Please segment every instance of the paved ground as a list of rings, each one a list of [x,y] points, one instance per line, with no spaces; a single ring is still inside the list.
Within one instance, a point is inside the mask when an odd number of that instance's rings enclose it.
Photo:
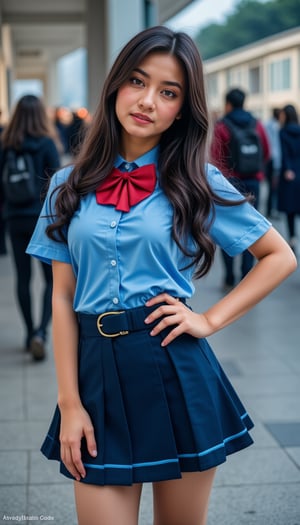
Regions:
[[[253,434],[255,445],[240,453],[232,456],[218,470],[209,513],[209,525],[300,525],[300,314],[300,269],[282,286],[244,318],[211,338],[210,342],[256,424]],[[44,459],[39,451],[56,399],[55,376],[50,344],[48,350],[49,358],[43,363],[33,363],[21,349],[23,338],[22,324],[14,302],[12,266],[10,256],[0,257],[0,473],[0,523],[36,521],[64,525],[76,525],[73,497],[72,484],[59,475],[57,465]],[[192,305],[199,310],[220,298],[221,270],[219,256],[213,269],[198,288]],[[140,525],[151,525],[151,486],[145,486],[142,503]],[[39,289],[39,275],[37,271],[33,285],[37,296]],[[280,220],[275,226],[282,228]]]

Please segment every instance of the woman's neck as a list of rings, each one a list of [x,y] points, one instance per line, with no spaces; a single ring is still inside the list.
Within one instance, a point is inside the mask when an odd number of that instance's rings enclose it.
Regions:
[[[121,141],[120,154],[126,161],[131,162],[140,157],[152,149],[156,146],[158,142],[156,137],[152,141],[148,139],[147,141],[135,140],[131,138],[131,140],[127,140],[124,136]]]

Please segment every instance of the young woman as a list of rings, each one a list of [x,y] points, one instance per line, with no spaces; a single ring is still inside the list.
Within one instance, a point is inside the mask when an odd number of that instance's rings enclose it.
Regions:
[[[7,197],[1,183],[0,186],[0,196],[4,201],[3,215],[6,221],[12,249],[16,272],[17,290],[17,298],[26,329],[25,349],[30,350],[34,359],[41,360],[45,358],[45,345],[47,334],[47,329],[51,316],[52,274],[50,266],[42,263],[42,269],[44,284],[41,314],[37,324],[34,324],[33,315],[33,304],[34,298],[30,290],[31,272],[31,257],[25,253],[26,248],[31,237],[42,207],[42,194],[45,190],[48,179],[60,166],[60,162],[56,134],[42,101],[34,95],[25,95],[18,102],[10,120],[1,137],[2,145],[0,149],[0,178],[2,182],[8,156],[11,151],[31,156],[35,180],[35,192],[32,199],[19,203],[11,202]]]
[[[300,213],[300,127],[297,113],[294,105],[287,105],[280,111],[280,121],[282,125],[280,132],[280,136],[282,155],[282,164],[279,183],[278,200],[278,209],[286,214],[286,218],[289,242],[292,249],[297,253],[298,244],[296,228],[296,218]]]
[[[46,202],[28,250],[33,255],[52,264],[54,279],[53,304],[53,339],[58,382],[58,406],[41,451],[49,458],[60,460],[62,474],[75,479],[75,493],[79,525],[137,525],[142,482],[153,482],[154,525],[204,525],[216,466],[225,461],[226,456],[251,444],[252,440],[248,433],[253,424],[205,339],[242,316],[295,269],[295,258],[287,244],[271,226],[222,176],[213,166],[206,165],[207,116],[201,59],[193,41],[185,33],[175,33],[164,27],[152,27],[135,36],[122,50],[106,80],[99,106],[74,167],[60,171],[53,177]],[[257,265],[231,293],[205,312],[195,313],[185,303],[194,292],[192,278],[204,275],[212,265],[215,242],[233,255],[248,248],[258,260]]]

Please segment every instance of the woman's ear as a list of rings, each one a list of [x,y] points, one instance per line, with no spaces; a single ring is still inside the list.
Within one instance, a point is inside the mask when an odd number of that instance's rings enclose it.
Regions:
[[[180,120],[182,116],[181,112],[179,113],[178,114],[175,118],[176,120]]]

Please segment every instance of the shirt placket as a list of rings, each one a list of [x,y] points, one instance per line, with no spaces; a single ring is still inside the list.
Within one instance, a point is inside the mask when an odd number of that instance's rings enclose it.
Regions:
[[[112,216],[109,225],[109,230],[110,246],[108,263],[109,265],[109,276],[110,298],[112,305],[114,308],[121,303],[120,290],[120,276],[118,260],[117,241],[118,232],[118,228],[119,222],[123,213],[114,209],[111,209]],[[136,164],[134,163],[125,162],[118,168],[122,171],[127,172],[131,171],[136,168]]]
[[[107,254],[108,276],[109,300],[111,304],[112,308],[117,306],[120,302],[120,280],[118,262],[117,242],[118,228],[121,213],[111,209],[110,219],[108,222],[107,245]]]

